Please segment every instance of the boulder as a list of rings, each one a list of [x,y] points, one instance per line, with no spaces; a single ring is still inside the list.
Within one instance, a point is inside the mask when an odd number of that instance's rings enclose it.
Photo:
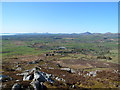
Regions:
[[[32,80],[38,80],[39,82],[43,82],[47,81],[51,83],[53,83],[53,80],[51,78],[52,75],[50,74],[46,74],[48,73],[38,71],[34,71],[34,79]]]

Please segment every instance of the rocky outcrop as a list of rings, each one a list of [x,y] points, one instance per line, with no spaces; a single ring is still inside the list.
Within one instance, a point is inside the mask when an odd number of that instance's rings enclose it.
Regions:
[[[34,73],[34,79],[32,80],[38,80],[39,82],[43,82],[47,81],[51,83],[53,83],[53,80],[49,77],[51,77],[51,74],[48,74],[44,72],[36,71]]]

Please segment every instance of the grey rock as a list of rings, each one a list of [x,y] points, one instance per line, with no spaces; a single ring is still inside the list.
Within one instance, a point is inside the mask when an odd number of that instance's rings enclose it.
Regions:
[[[16,83],[12,86],[12,90],[21,90],[21,85],[17,83]]]
[[[91,71],[85,75],[90,76],[96,77],[95,76],[97,75],[96,71]]]
[[[18,82],[21,80],[16,80]]]
[[[60,69],[71,73],[75,73],[76,71],[70,68],[62,68]]]
[[[28,72],[25,72],[21,73],[19,74],[19,73],[15,75],[24,75],[26,76],[30,73]]]
[[[68,68],[61,68],[61,70],[70,71],[72,69]]]
[[[71,73],[75,73],[77,72],[73,69],[71,69],[70,71]]]
[[[17,65],[14,67],[21,67],[21,65]]]
[[[23,69],[20,67],[19,67],[15,70],[20,71]]]
[[[23,77],[23,81],[33,80],[32,79],[34,78],[33,75],[26,75]]]
[[[53,80],[51,78],[52,75],[50,74],[46,74],[48,73],[38,71],[34,71],[34,81],[35,79],[41,82],[43,82],[47,81],[51,83],[53,83]]]
[[[39,80],[37,81],[43,82],[47,81],[44,76],[43,74],[42,76],[42,73],[38,71],[35,71],[34,74],[34,80]]]
[[[61,81],[65,82],[66,81],[62,78],[57,77],[55,78],[57,81]]]

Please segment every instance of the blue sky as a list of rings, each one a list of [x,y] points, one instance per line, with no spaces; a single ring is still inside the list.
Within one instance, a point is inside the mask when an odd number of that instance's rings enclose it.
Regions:
[[[87,31],[95,33],[99,32],[101,33],[110,32],[114,32],[114,33],[118,32],[118,3],[116,2],[15,2],[5,2],[7,3],[2,3],[2,12],[3,18],[2,16],[3,31],[1,32],[5,33],[9,33],[26,32],[32,33],[35,32],[40,32],[47,33],[45,32],[54,33],[82,33]]]

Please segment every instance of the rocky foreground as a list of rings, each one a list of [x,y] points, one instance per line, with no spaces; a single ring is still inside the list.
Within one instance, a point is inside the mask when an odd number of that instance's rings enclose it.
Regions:
[[[22,62],[13,62],[9,63],[7,62],[3,63],[3,70],[4,70],[0,76],[0,80],[2,83],[0,86],[2,89],[3,90],[22,90],[20,89],[29,90],[39,90],[44,89],[42,90],[55,88],[57,89],[61,88],[68,89],[81,89],[88,88],[86,89],[93,88],[120,88],[120,77],[119,79],[120,74],[118,68],[118,64],[104,63],[107,66],[102,67],[102,62],[98,64],[93,64],[93,61],[89,62],[84,60],[82,61],[77,62],[77,60],[74,60],[75,62],[69,60],[69,61],[66,65],[65,61],[60,63],[61,62],[55,61],[36,60],[32,60],[34,61],[25,62],[21,61]],[[78,63],[80,65],[79,63],[83,63],[81,66],[83,65],[89,65],[87,64],[83,64],[88,62],[92,69],[86,69],[81,67],[81,69],[77,67]],[[76,65],[76,68],[70,68],[73,67],[73,66],[71,65]],[[94,67],[93,69],[92,67],[93,65]],[[68,66],[72,66],[70,67]],[[98,66],[95,66],[96,65]]]

